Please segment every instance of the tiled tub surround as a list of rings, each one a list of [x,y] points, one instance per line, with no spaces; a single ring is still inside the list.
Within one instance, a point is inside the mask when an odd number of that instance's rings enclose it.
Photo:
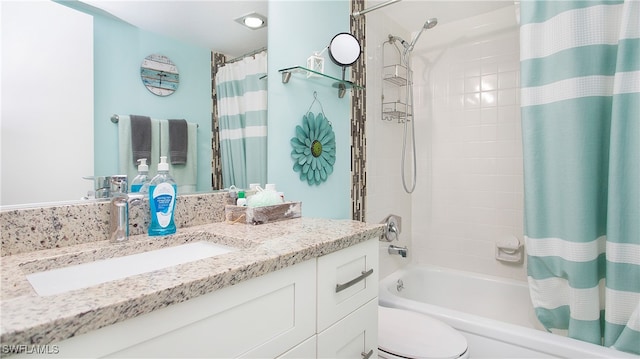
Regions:
[[[0,211],[1,256],[4,256],[44,249],[58,248],[96,241],[108,240],[109,224],[109,200],[97,201],[78,202],[73,204],[44,206],[39,208],[30,208],[6,210]],[[176,204],[175,222],[178,229],[182,228],[224,221],[224,206],[229,199],[228,192],[218,192],[205,194],[179,195]],[[129,221],[130,235],[145,234],[149,223],[149,208],[148,201],[140,205],[129,205]]]
[[[113,243],[106,240],[99,240],[67,246],[4,256],[1,264],[2,282],[0,310],[1,345],[44,344],[53,343],[180,302],[274,271],[345,248],[382,234],[382,226],[347,220],[311,219],[305,217],[257,226],[219,222],[179,229],[177,234],[165,237],[149,237],[145,234],[133,236],[125,243]],[[26,275],[33,272],[101,259],[142,252],[152,249],[203,240],[234,246],[238,251],[183,264],[90,287],[50,296],[38,296],[27,281]]]

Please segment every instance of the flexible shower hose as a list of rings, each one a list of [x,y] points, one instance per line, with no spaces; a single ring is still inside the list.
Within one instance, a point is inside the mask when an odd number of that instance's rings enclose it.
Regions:
[[[402,152],[401,171],[402,182],[405,191],[410,194],[415,190],[417,173],[416,151],[415,132],[415,123],[413,95],[412,71],[410,67],[410,56],[409,51],[404,50],[402,58],[406,65],[407,69],[407,84],[405,88],[406,92],[407,108],[407,115],[404,124],[404,131]],[[405,176],[406,149],[407,145],[407,136],[408,122],[411,122],[411,138],[412,148],[413,166],[412,171],[413,179],[410,187],[408,185]],[[411,111],[411,120],[409,120],[408,111],[410,105]]]

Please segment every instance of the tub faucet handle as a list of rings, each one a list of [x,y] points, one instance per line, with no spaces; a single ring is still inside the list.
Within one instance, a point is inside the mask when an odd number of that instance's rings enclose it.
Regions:
[[[399,240],[399,235],[401,231],[401,219],[399,216],[391,214],[384,219],[381,223],[385,223],[384,239],[390,242],[394,240]]]

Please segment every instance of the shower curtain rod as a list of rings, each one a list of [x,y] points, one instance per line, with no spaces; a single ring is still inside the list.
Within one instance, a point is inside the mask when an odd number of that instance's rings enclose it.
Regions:
[[[389,1],[379,4],[363,10],[352,13],[352,16],[355,17],[363,15],[367,13],[395,3],[400,1],[402,0],[389,0]]]
[[[257,49],[230,60],[225,62],[226,63],[232,63],[243,59],[250,56],[253,56],[259,53],[267,50],[267,47],[264,47]]]

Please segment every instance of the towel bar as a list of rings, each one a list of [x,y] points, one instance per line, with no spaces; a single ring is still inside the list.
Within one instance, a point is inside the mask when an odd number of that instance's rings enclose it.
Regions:
[[[111,122],[117,124],[119,121],[119,116],[116,114],[115,114],[111,116]],[[199,124],[197,124],[198,129],[199,128]]]

